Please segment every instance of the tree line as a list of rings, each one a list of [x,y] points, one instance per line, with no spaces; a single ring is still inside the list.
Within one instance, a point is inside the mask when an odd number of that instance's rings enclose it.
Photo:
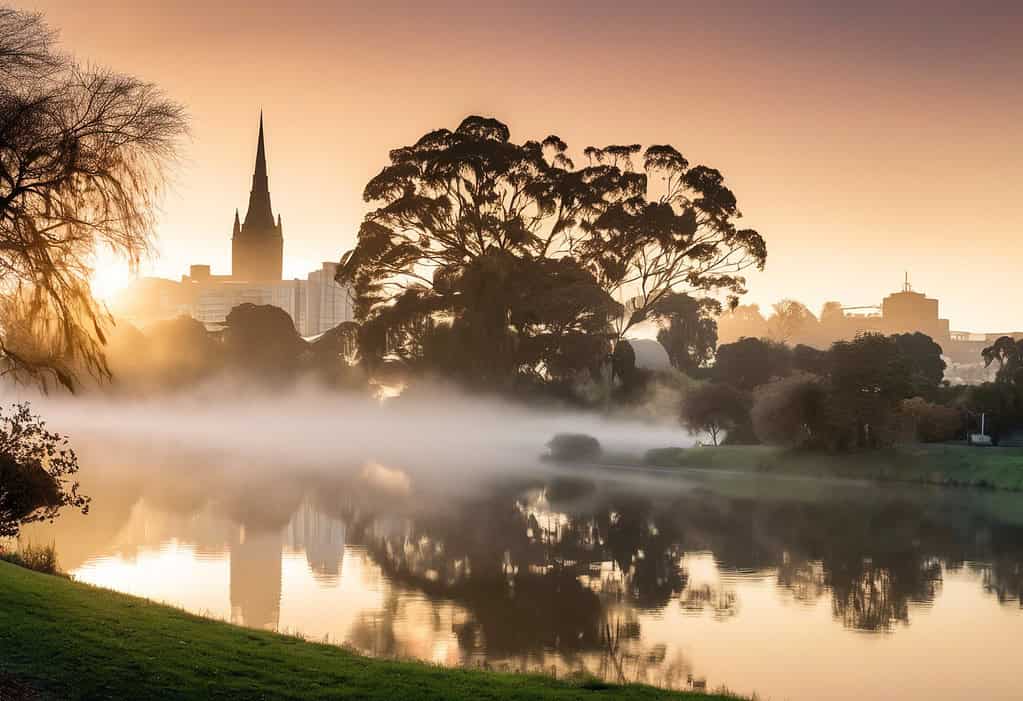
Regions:
[[[682,420],[691,430],[707,432],[716,445],[719,435],[734,443],[765,443],[831,451],[847,451],[883,448],[902,440],[936,442],[963,439],[968,432],[980,432],[980,415],[986,415],[985,430],[995,441],[1023,425],[1023,343],[1004,336],[982,353],[986,363],[1000,365],[995,381],[976,385],[951,385],[942,379],[946,367],[939,344],[920,332],[890,335],[862,334],[849,341],[837,341],[826,351],[804,345],[790,346],[769,339],[747,338],[717,347],[714,363],[705,372],[705,381],[689,391],[683,403]]]

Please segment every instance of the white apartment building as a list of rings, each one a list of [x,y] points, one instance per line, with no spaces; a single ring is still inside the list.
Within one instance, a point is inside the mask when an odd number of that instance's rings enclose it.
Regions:
[[[350,290],[334,281],[338,263],[324,262],[320,269],[309,274],[306,280],[300,279],[258,282],[237,281],[225,276],[212,276],[204,266],[193,266],[190,275],[183,277],[181,285],[194,288],[194,302],[189,314],[205,324],[221,324],[233,308],[241,304],[270,305],[283,309],[291,316],[299,333],[303,336],[312,336],[325,332],[341,323],[354,320],[353,302]]]

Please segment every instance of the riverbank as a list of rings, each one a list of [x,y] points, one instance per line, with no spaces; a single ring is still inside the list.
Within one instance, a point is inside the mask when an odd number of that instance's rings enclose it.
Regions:
[[[556,680],[550,677],[447,668],[420,663],[370,659],[332,645],[313,643],[294,637],[242,628],[60,577],[43,575],[0,561],[0,698],[7,699],[342,699],[466,699],[550,699],[567,700],[606,699],[725,699],[731,697],[669,692],[645,686],[611,686],[596,682]]]
[[[902,445],[888,450],[840,455],[797,451],[769,446],[729,446],[690,448],[668,448],[649,451],[642,460],[643,465],[661,468],[688,468],[858,479],[1023,491],[1023,448],[998,447],[976,448],[958,444]]]

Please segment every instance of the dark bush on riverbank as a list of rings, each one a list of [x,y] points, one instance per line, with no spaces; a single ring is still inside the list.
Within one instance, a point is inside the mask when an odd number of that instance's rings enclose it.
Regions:
[[[955,408],[933,403],[920,397],[916,397],[902,401],[900,412],[908,424],[908,429],[912,438],[927,443],[943,442],[962,438],[964,430],[964,424],[962,412]]]
[[[53,544],[47,545],[34,545],[30,543],[15,550],[0,550],[0,560],[28,569],[46,574],[56,575],[60,573],[55,547]]]
[[[602,454],[602,448],[597,438],[584,434],[557,434],[547,445],[549,449],[548,458],[557,461],[577,462],[598,459]]]
[[[74,478],[79,469],[76,455],[64,436],[47,430],[45,422],[31,411],[27,402],[0,409],[0,537],[14,538],[18,536],[23,525],[43,521],[53,521],[65,506],[88,513],[89,498],[79,493],[79,484]]]

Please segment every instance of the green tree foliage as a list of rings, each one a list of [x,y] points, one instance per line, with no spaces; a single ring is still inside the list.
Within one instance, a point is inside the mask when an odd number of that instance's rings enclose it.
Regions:
[[[709,382],[695,387],[689,391],[682,403],[681,419],[684,425],[692,431],[702,431],[708,433],[716,447],[725,433],[736,429],[748,421],[750,406],[750,399],[748,394],[728,384]]]
[[[561,461],[585,461],[599,459],[602,453],[601,445],[597,439],[585,434],[557,434],[548,443],[550,459]]]
[[[53,379],[71,389],[84,371],[104,378],[110,372],[102,352],[110,317],[90,293],[91,259],[101,247],[131,261],[149,252],[155,201],[186,125],[182,108],[163,97],[155,87],[131,77],[80,65],[55,49],[55,34],[38,15],[0,7],[0,271],[0,371],[46,383]]]
[[[821,376],[826,375],[829,370],[829,361],[830,357],[828,351],[820,350],[811,346],[800,344],[792,348],[792,365],[794,370]]]
[[[930,402],[921,397],[913,397],[902,402],[900,412],[908,422],[915,438],[922,442],[941,442],[961,438],[964,426],[962,413],[959,409]]]
[[[830,378],[829,408],[834,415],[835,434],[831,446],[839,450],[849,450],[880,447],[892,443],[896,435],[897,408],[902,400],[911,396],[914,388],[911,364],[902,353],[896,339],[878,334],[862,334],[852,341],[838,341],[831,347],[832,364]]]
[[[497,120],[472,116],[455,130],[441,129],[425,134],[417,143],[391,151],[389,164],[365,186],[364,199],[377,205],[360,227],[357,246],[343,257],[337,279],[354,286],[362,357],[371,365],[392,357],[416,367],[456,374],[465,381],[490,386],[508,385],[519,376],[558,382],[571,374],[600,367],[626,330],[649,317],[656,306],[675,289],[725,292],[736,296],[743,291],[742,269],[763,266],[767,254],[763,240],[755,231],[737,228],[738,208],[720,173],[704,166],[692,166],[671,146],[651,146],[643,152],[641,169],[634,165],[640,146],[614,146],[585,149],[586,165],[575,166],[562,139],[552,135],[541,141],[512,142],[508,127]],[[631,299],[624,311],[615,298]]]
[[[914,394],[930,398],[934,396],[943,379],[946,364],[942,357],[942,348],[931,337],[919,332],[894,335],[893,338],[900,353],[908,365]]]
[[[992,345],[982,349],[982,356],[986,367],[990,366],[992,362],[997,362],[999,367],[996,377],[998,382],[1023,386],[1023,340],[1017,341],[1009,336],[1001,336]]]
[[[685,294],[671,292],[663,297],[653,309],[651,315],[661,326],[656,338],[666,350],[673,367],[689,375],[699,368],[705,367],[713,357],[717,342],[717,325],[716,318],[721,312],[721,303],[711,298],[695,298]]]
[[[986,416],[985,431],[998,440],[1001,433],[1023,426],[1023,340],[1018,341],[1009,336],[1001,336],[992,345],[983,349],[981,354],[986,367],[997,361],[998,367],[995,382],[987,382],[971,388],[965,402],[966,407],[972,412],[971,430],[980,431],[979,417],[982,413]]]
[[[980,415],[985,415],[985,432],[997,440],[1003,432],[1023,424],[1023,391],[1019,385],[1003,382],[988,382],[971,387],[965,401],[965,406],[973,414],[970,423],[971,430],[980,432]]]
[[[791,362],[796,372],[790,376],[780,372],[773,376],[782,378],[769,383],[757,382],[752,411],[753,428],[759,440],[777,444],[840,451],[870,449],[890,445],[898,437],[900,421],[909,418],[922,439],[935,440],[955,432],[951,425],[959,422],[959,410],[934,405],[924,399],[904,401],[925,391],[931,396],[936,396],[943,369],[940,359],[940,349],[928,337],[919,335],[887,336],[865,333],[850,341],[837,341],[827,353],[800,345],[791,352]],[[766,343],[754,344],[745,339],[747,349],[741,367],[757,367],[755,358],[761,358],[760,365],[767,365]],[[732,375],[748,382],[747,376],[735,370]],[[767,373],[761,369],[755,379],[762,379]],[[727,349],[726,358],[734,352],[724,345],[719,351]]]
[[[768,340],[757,338],[744,338],[736,342],[719,346],[712,372],[712,376],[715,382],[728,384],[746,391],[752,391],[755,387],[765,384],[774,378],[788,375],[792,368],[791,351],[785,345]]]
[[[22,403],[0,412],[0,538],[17,536],[24,524],[55,519],[62,508],[69,507],[88,513],[89,498],[79,493],[79,483],[73,479],[79,468],[76,455],[63,436],[47,430],[44,422],[32,413],[28,404]]]
[[[826,383],[821,377],[804,372],[797,372],[787,377],[776,379],[759,387],[754,391],[751,418],[755,435],[762,443],[800,447],[823,447],[828,437],[826,422],[828,391]]]

